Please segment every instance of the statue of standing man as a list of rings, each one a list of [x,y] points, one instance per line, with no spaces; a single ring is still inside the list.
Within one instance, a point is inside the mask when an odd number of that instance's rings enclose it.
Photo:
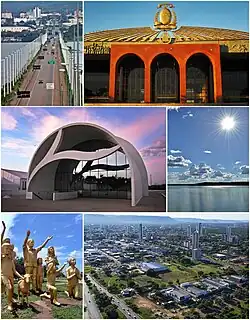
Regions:
[[[37,288],[36,280],[37,272],[37,253],[43,249],[46,245],[53,237],[51,236],[46,239],[42,245],[36,248],[34,248],[34,240],[30,239],[29,238],[30,234],[30,230],[28,230],[27,233],[26,237],[23,244],[23,250],[24,262],[25,272],[26,274],[30,274],[32,277],[32,288],[35,293],[38,293]]]

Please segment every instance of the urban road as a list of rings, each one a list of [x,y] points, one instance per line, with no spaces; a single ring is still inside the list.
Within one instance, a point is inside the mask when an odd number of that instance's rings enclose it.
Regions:
[[[28,72],[25,75],[19,91],[30,91],[30,98],[17,98],[17,96],[11,101],[11,105],[16,106],[64,106],[69,105],[69,100],[65,78],[64,72],[59,70],[65,68],[61,65],[62,61],[62,58],[58,39],[56,39],[54,44],[54,48],[52,48],[52,43],[48,43],[46,48],[44,45],[41,50],[38,54],[34,65],[40,65],[40,69],[33,70],[32,65]],[[44,56],[44,59],[38,59],[39,56]],[[55,64],[52,64],[52,61],[55,61]],[[48,51],[44,51],[45,48]]]
[[[88,287],[85,283],[84,288],[84,304],[86,305],[87,309],[86,313],[84,318],[87,319],[102,319],[101,313],[100,312],[93,297],[90,292]]]
[[[99,291],[105,293],[108,297],[112,298],[112,303],[116,305],[121,312],[126,316],[126,319],[140,319],[139,315],[136,314],[132,309],[127,306],[125,302],[120,299],[116,296],[108,292],[108,290],[97,282],[94,278],[89,275],[87,275],[88,279],[96,286]],[[89,304],[88,304],[90,300],[85,301],[86,304],[87,302],[87,308],[89,308]],[[94,318],[97,319],[99,318]],[[90,303],[91,305],[91,302]]]

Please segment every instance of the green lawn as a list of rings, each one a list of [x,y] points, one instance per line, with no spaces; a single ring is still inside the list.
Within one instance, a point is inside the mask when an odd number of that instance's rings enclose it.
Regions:
[[[84,265],[84,274],[88,274],[89,273],[93,270],[95,269],[89,265]]]
[[[171,281],[176,284],[177,278],[181,283],[183,282],[194,281],[198,279],[198,271],[201,271],[205,274],[203,275],[207,275],[211,272],[217,273],[220,271],[218,267],[214,265],[200,264],[190,267],[185,267],[176,263],[172,263],[171,265],[168,265],[170,272],[168,272],[162,275],[160,275],[160,278],[156,278],[150,277],[146,275],[141,275],[134,278],[133,280],[139,284],[139,285],[144,286],[150,281],[157,283],[160,285],[162,284],[166,284]]]
[[[32,306],[26,307],[25,304],[23,308],[18,302],[18,305],[13,312],[7,311],[7,300],[5,295],[2,295],[1,300],[1,319],[12,319],[16,318],[21,319],[29,319],[36,318],[38,313]],[[52,314],[54,318],[63,319],[82,319],[82,306],[62,306],[60,307],[52,306]],[[58,298],[68,298],[64,291],[66,290],[66,285],[67,281],[63,278],[58,278],[56,284],[58,291]],[[33,294],[29,295],[29,302],[40,301],[40,297]],[[18,299],[17,294],[17,282],[14,285],[14,290],[15,294],[14,297],[16,300]],[[43,290],[46,291],[46,278],[43,284]]]
[[[147,319],[155,319],[154,313],[153,313],[147,308],[140,307],[139,309],[138,307],[138,311],[137,313],[142,317],[140,318]]]

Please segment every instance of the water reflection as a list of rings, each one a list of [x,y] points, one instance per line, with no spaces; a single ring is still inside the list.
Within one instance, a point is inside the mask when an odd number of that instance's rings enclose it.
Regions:
[[[197,212],[248,212],[249,208],[249,186],[229,186],[223,187],[192,186],[168,186],[168,211],[173,212],[188,212],[192,211]]]

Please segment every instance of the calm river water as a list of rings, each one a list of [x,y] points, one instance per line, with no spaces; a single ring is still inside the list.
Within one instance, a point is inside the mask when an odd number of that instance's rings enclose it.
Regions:
[[[168,186],[168,210],[171,212],[239,212],[248,212],[249,208],[249,186],[180,186]]]

